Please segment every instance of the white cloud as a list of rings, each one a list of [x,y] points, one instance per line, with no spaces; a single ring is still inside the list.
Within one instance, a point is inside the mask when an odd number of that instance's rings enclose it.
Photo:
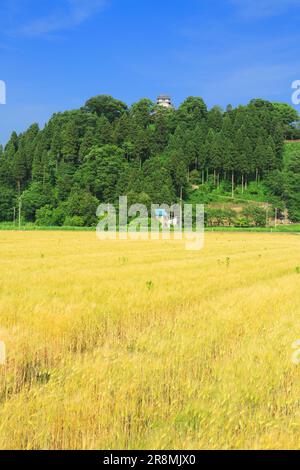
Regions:
[[[54,10],[53,12],[46,16],[35,19],[29,23],[19,27],[15,33],[19,35],[30,36],[42,36],[61,31],[74,28],[74,27],[78,26],[100,12],[107,4],[107,0],[63,0],[63,6],[59,9]]]
[[[300,0],[229,0],[237,9],[240,15],[245,18],[262,18],[277,15],[283,13],[287,11],[292,7],[300,6]]]

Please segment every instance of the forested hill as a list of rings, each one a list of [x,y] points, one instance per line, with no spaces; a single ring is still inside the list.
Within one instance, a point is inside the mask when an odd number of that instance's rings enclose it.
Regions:
[[[90,99],[82,109],[55,114],[41,131],[36,123],[19,136],[14,131],[4,149],[0,148],[0,221],[12,221],[21,200],[23,219],[45,225],[91,225],[95,223],[95,211],[99,202],[115,202],[119,195],[128,194],[129,202],[156,203],[173,203],[177,201],[182,189],[184,196],[188,194],[192,184],[212,189],[221,188],[231,196],[238,189],[246,193],[250,184],[265,184],[270,193],[284,201],[290,209],[292,219],[300,219],[300,184],[300,160],[294,155],[284,168],[283,155],[284,139],[294,137],[299,139],[299,132],[294,124],[298,119],[298,113],[288,105],[269,102],[257,99],[235,109],[229,105],[224,113],[218,106],[209,110],[201,98],[189,97],[176,109],[162,109],[146,98],[128,108],[126,104],[109,96],[103,95]]]

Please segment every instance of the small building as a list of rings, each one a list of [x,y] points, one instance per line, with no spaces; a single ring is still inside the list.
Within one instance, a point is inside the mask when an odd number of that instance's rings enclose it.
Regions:
[[[155,212],[155,216],[159,218],[162,217],[168,217],[168,214],[166,210],[164,209],[156,209]]]
[[[178,218],[174,216],[174,213],[170,214],[172,215],[172,218],[170,218],[170,216],[166,210],[164,209],[156,209],[155,212],[155,217],[157,221],[161,223],[164,229],[170,229],[172,225],[174,227],[178,226]]]
[[[160,106],[161,106],[167,109],[172,109],[173,107],[172,101],[170,96],[166,95],[159,95],[157,99],[157,105]]]

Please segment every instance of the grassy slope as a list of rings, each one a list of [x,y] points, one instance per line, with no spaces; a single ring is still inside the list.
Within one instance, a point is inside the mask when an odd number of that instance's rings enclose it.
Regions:
[[[235,192],[235,196],[233,199],[230,192],[224,192],[222,189],[214,190],[208,193],[202,190],[200,185],[199,190],[191,191],[188,198],[188,202],[193,203],[203,203],[210,207],[223,206],[229,208],[235,207],[239,205],[243,206],[249,203],[254,203],[258,205],[269,203],[276,205],[276,201],[268,192],[263,183],[256,185],[253,183],[249,185],[249,190],[242,193],[241,188],[237,187]],[[285,142],[283,160],[286,166],[292,155],[300,155],[300,144],[299,140],[294,142]],[[299,227],[295,226],[287,228],[289,231],[294,229],[298,230]],[[284,230],[286,228],[280,228]]]

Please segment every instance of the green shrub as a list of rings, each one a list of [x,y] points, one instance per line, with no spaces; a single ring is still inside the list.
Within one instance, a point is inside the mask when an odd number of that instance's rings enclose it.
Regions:
[[[57,207],[59,208],[54,208],[50,205],[47,205],[36,211],[36,225],[41,226],[46,226],[44,227],[51,226],[62,226],[64,222],[65,216],[65,212],[62,206]]]
[[[41,183],[35,182],[30,185],[28,189],[23,192],[22,197],[22,213],[27,221],[36,221],[36,212],[40,209],[46,205],[51,203],[53,199],[53,192],[51,186],[48,184],[44,186]]]
[[[205,218],[206,222],[208,226],[230,226],[234,225],[235,222],[236,212],[230,209],[224,209],[212,208],[214,209],[209,209],[206,211]]]
[[[248,218],[244,217],[238,217],[235,221],[235,226],[237,227],[244,228],[249,227],[250,223]]]
[[[80,216],[67,216],[64,222],[64,226],[71,227],[82,227],[85,225],[84,220],[84,218]]]
[[[248,220],[248,222],[249,226],[253,226],[262,227],[266,226],[266,212],[263,208],[256,206],[255,206],[250,205],[243,209],[242,214],[243,217]]]
[[[96,213],[99,202],[97,198],[93,196],[90,192],[75,186],[72,191],[67,201],[66,208],[66,212],[68,220],[72,220],[73,219],[78,221],[83,220],[83,225],[76,225],[79,226],[91,226],[97,223]],[[66,223],[63,224],[66,225]]]

